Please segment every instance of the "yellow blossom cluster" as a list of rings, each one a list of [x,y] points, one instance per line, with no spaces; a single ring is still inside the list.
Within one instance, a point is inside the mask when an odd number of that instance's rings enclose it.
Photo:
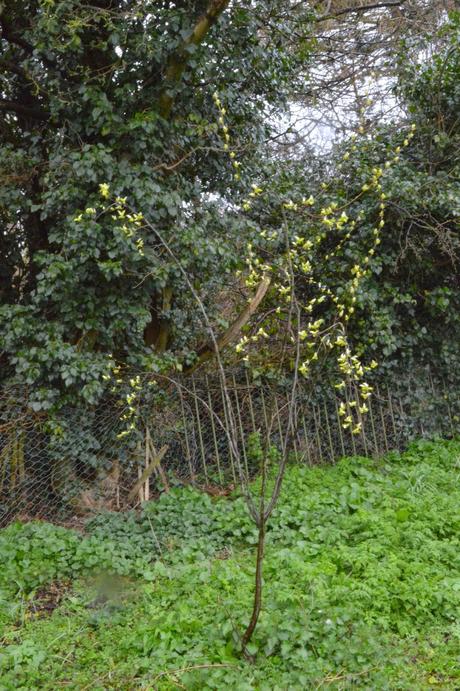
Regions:
[[[351,350],[346,336],[345,327],[355,310],[358,290],[364,278],[369,274],[371,261],[381,240],[381,234],[384,224],[386,195],[383,191],[381,181],[384,171],[399,161],[401,147],[397,146],[393,154],[383,164],[372,169],[370,178],[363,183],[357,197],[341,207],[336,201],[330,202],[315,213],[309,210],[308,237],[296,234],[286,253],[290,266],[301,274],[316,294],[300,307],[305,314],[312,315],[318,305],[329,299],[336,307],[338,321],[327,328],[323,319],[309,319],[304,327],[298,326],[297,336],[302,345],[303,356],[298,371],[305,377],[309,377],[312,363],[317,359],[321,348],[335,349],[337,353],[337,364],[342,377],[336,388],[354,394],[341,403],[340,410],[343,427],[358,435],[362,429],[362,416],[369,410],[365,400],[372,394],[372,387],[364,381],[365,373],[378,366],[375,360],[365,367]],[[364,217],[362,210],[352,220],[349,216],[348,207],[357,199],[370,193],[375,194],[379,201],[378,219],[371,231],[371,243],[365,255],[350,269],[350,280],[340,292],[335,293],[323,283],[313,278],[314,249],[333,233],[340,236],[332,248],[324,256],[326,263],[341,252]],[[247,267],[246,286],[252,288],[258,284],[263,275],[275,269],[258,257],[252,245],[248,244],[246,261]],[[291,272],[278,272],[277,280],[271,284],[279,299],[279,304],[274,312],[278,317],[294,299]],[[315,206],[317,200],[311,195],[296,201],[288,198],[280,203],[283,212],[299,214]],[[236,345],[236,353],[244,353],[249,345],[268,335],[265,329],[261,328],[252,336],[244,335]],[[230,141],[224,118],[225,111],[216,93],[213,99],[220,113],[219,123],[222,128],[226,151]],[[252,184],[252,189],[242,204],[243,211],[250,211],[255,198],[265,193],[262,187]],[[357,150],[356,141],[357,135],[353,135],[351,149],[343,154],[342,161],[346,162],[350,157],[350,152]],[[259,235],[266,240],[276,240],[279,234],[262,230]],[[406,148],[416,132],[414,124],[401,145]],[[364,136],[363,107],[361,114],[360,134]],[[239,179],[239,165],[235,165],[235,156],[230,154]],[[322,183],[321,188],[326,191],[331,183]],[[371,99],[366,98],[366,106],[372,105]]]
[[[142,213],[129,213],[126,206],[127,202],[126,197],[115,197],[114,203],[107,207],[103,202],[98,208],[101,214],[111,211],[111,219],[120,223],[117,227],[127,240],[133,241],[140,256],[144,256],[144,240],[138,234],[138,230],[143,224],[143,217]],[[89,207],[72,219],[76,223],[82,223],[85,216],[96,216],[98,211],[95,207]],[[110,195],[110,186],[106,182],[99,184],[99,193],[104,200],[108,199]]]
[[[116,221],[120,222],[118,228],[127,240],[133,240],[138,252],[142,256],[144,256],[144,242],[142,238],[137,236],[138,230],[143,224],[143,217],[142,213],[129,213],[126,207],[126,198],[120,197],[116,197],[114,205],[110,208],[115,212],[111,214],[111,218]]]
[[[219,112],[218,122],[221,129],[224,142],[223,149],[228,152],[231,160],[234,171],[233,177],[236,181],[240,180],[240,173],[241,163],[237,160],[235,152],[230,150],[230,136],[228,128],[225,121],[226,111],[221,101],[217,92],[214,92],[213,96],[213,100]]]
[[[120,401],[124,408],[123,412],[120,417],[120,420],[125,423],[126,427],[117,436],[117,438],[122,438],[132,433],[136,428],[136,417],[138,412],[139,400],[142,387],[139,374],[129,380],[129,390],[124,396],[124,400]],[[120,367],[115,366],[113,370],[117,383],[122,383],[123,380],[120,377]]]

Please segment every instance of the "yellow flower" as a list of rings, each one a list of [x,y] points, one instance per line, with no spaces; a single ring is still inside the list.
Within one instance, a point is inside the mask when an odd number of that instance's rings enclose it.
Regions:
[[[307,377],[309,373],[309,368],[307,363],[305,362],[301,364],[301,365],[299,368],[300,373],[305,377]]]
[[[99,191],[101,196],[106,200],[109,196],[110,192],[110,188],[108,184],[106,183],[103,183],[99,184]]]

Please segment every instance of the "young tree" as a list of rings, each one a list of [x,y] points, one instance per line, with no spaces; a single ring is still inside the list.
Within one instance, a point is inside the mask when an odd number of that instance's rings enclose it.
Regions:
[[[191,295],[202,313],[213,347],[221,383],[223,411],[219,417],[194,391],[195,404],[205,406],[226,438],[237,469],[237,479],[249,512],[258,532],[253,604],[250,620],[240,637],[241,649],[246,658],[253,659],[251,641],[261,613],[263,589],[263,568],[267,527],[280,497],[286,468],[296,435],[298,422],[297,406],[301,379],[309,381],[319,362],[332,360],[336,366],[336,388],[344,394],[339,410],[343,427],[353,434],[361,434],[363,416],[369,411],[366,402],[373,390],[366,380],[366,374],[376,366],[376,362],[363,363],[349,344],[348,326],[353,315],[362,283],[370,273],[385,223],[386,195],[383,190],[383,179],[399,160],[400,145],[395,152],[386,148],[383,159],[369,172],[355,160],[356,170],[365,179],[358,194],[348,197],[344,188],[337,190],[338,179],[323,181],[318,197],[304,195],[279,201],[283,191],[253,183],[247,197],[242,203],[242,210],[260,219],[270,217],[271,229],[260,229],[258,247],[248,243],[245,281],[249,288],[266,280],[271,308],[258,319],[257,327],[245,333],[236,346],[236,358],[229,360],[232,365],[244,363],[250,374],[264,375],[268,379],[273,407],[263,404],[265,421],[263,428],[246,439],[238,425],[239,412],[228,390],[225,362],[221,357],[219,342],[200,296],[187,276],[185,268],[159,232],[157,238],[183,275]],[[235,162],[225,118],[227,114],[219,95],[215,92],[214,99],[221,116],[219,120],[231,161]],[[260,480],[255,497],[243,455],[259,465]],[[369,225],[361,209],[355,217],[357,200],[377,216]],[[417,126],[412,125],[405,133],[402,147],[408,148]],[[354,138],[341,158],[347,162],[357,150]],[[340,280],[329,268],[341,260]],[[279,409],[280,399],[284,410],[282,430]],[[293,192],[306,191],[304,180]],[[133,379],[133,397],[141,385]],[[179,381],[176,386],[191,393]],[[155,232],[152,223],[145,219],[146,224]]]

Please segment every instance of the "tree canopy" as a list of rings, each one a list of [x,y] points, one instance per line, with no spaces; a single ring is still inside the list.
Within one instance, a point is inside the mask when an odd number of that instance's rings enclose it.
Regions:
[[[453,14],[449,25],[438,3],[423,2],[375,4],[258,2],[225,0],[146,1],[102,0],[7,0],[0,4],[0,109],[4,115],[0,128],[0,356],[3,380],[12,378],[29,386],[36,410],[79,398],[92,404],[103,394],[107,374],[116,362],[148,369],[190,366],[208,339],[183,273],[201,296],[216,327],[224,334],[245,306],[248,295],[235,272],[245,270],[249,242],[261,258],[268,256],[260,231],[265,227],[280,228],[277,202],[318,191],[326,179],[331,201],[350,196],[396,141],[398,130],[416,119],[419,133],[390,175],[391,221],[371,277],[361,290],[353,328],[359,345],[392,358],[418,343],[447,305],[457,305],[459,285],[454,270],[457,244],[458,154],[458,22]],[[374,117],[364,123],[362,95],[355,102],[359,127],[365,125],[364,139],[350,144],[351,160],[343,167],[343,142],[325,156],[315,153],[314,139],[306,148],[292,148],[294,127],[280,128],[292,108],[330,109],[331,99],[345,100],[377,69],[383,77],[381,94],[396,87],[397,114],[377,131]],[[270,191],[248,213],[243,204],[252,183]],[[318,253],[314,261],[336,281],[341,281],[341,268]],[[402,58],[397,74],[388,82],[388,54],[397,47]],[[444,28],[425,37],[421,31],[434,17]],[[376,206],[367,209],[365,199],[357,210],[372,225]],[[446,324],[457,334],[457,319],[451,310]],[[435,40],[442,50],[432,60],[427,53]],[[341,52],[336,41],[341,26],[347,39]]]

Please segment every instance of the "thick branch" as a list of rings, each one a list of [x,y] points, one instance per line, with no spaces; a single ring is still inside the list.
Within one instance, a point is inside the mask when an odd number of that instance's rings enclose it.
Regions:
[[[390,0],[386,2],[379,2],[371,4],[360,6],[356,6],[345,8],[334,13],[329,14],[319,17],[317,21],[323,21],[337,18],[337,17],[348,14],[359,13],[369,11],[375,9],[382,9],[389,8],[398,7],[404,4],[406,0]]]
[[[2,38],[3,38],[10,43],[14,44],[26,51],[27,53],[32,54],[33,52],[33,46],[20,36],[13,33],[11,29],[11,25],[7,21],[3,14],[2,8],[0,5],[0,23],[2,30]]]
[[[28,76],[25,70],[18,65],[12,61],[0,57],[0,69],[11,72],[19,76],[27,79]]]
[[[164,118],[168,118],[171,112],[174,101],[174,97],[171,91],[179,82],[186,67],[190,56],[190,47],[197,46],[202,42],[209,30],[226,8],[231,0],[211,0],[207,10],[199,19],[192,31],[190,35],[169,58],[165,74],[165,85],[159,99],[160,113]]]
[[[171,327],[169,318],[163,316],[160,320],[159,332],[157,340],[155,344],[157,352],[164,353],[167,348]],[[171,309],[173,294],[171,286],[166,286],[163,291],[162,300],[162,310],[163,314]]]
[[[21,48],[31,57],[34,53],[34,46],[27,41],[21,36],[15,33],[13,29],[13,26],[6,17],[3,3],[0,2],[0,20],[1,36],[4,40]],[[51,68],[56,68],[56,65],[54,61],[45,56],[41,55],[40,58],[43,64]]]
[[[271,282],[270,276],[265,276],[260,283],[254,296],[246,307],[230,326],[224,334],[217,338],[217,347],[220,352],[233,341],[239,334],[243,326],[248,322],[259,306],[266,294]],[[198,352],[198,360],[190,367],[185,370],[188,373],[190,373],[203,363],[211,359],[215,354],[215,348],[214,344],[208,344]]]
[[[28,107],[14,101],[6,100],[0,100],[0,111],[17,113],[15,114],[40,120],[46,120],[49,118],[49,114],[44,110],[39,107]]]

